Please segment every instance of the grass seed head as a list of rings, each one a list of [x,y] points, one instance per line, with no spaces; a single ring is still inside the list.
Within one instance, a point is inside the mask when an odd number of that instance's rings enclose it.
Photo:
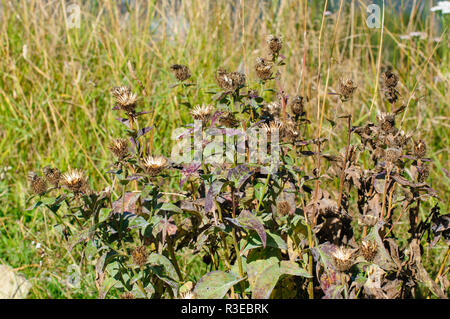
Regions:
[[[175,64],[170,67],[170,68],[173,73],[174,74],[178,81],[182,82],[190,78],[191,77],[191,73],[188,67],[184,65],[176,64]]]

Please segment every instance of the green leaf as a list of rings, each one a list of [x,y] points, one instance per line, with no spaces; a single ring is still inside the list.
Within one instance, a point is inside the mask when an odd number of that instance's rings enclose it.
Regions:
[[[250,286],[252,293],[252,299],[267,299],[269,298],[279,279],[283,275],[289,275],[307,277],[311,278],[307,271],[301,268],[297,263],[290,261],[280,261],[275,257],[270,257],[272,258],[258,260],[248,263],[247,268]]]
[[[177,206],[172,203],[163,203],[161,207],[160,206],[160,210],[167,211],[169,211],[177,213],[183,213],[183,210]]]
[[[214,271],[208,273],[201,278],[197,283],[194,289],[194,294],[195,292],[197,298],[202,299],[222,299],[231,287],[238,283],[244,279],[233,273],[229,273],[221,271]]]
[[[164,275],[165,275],[171,279],[178,281],[180,280],[180,279],[171,261],[166,257],[160,254],[155,253],[151,253],[147,260],[147,263],[153,266],[162,266],[164,269]]]
[[[281,261],[280,264],[280,270],[282,274],[290,275],[295,276],[300,276],[310,278],[312,277],[305,269],[301,268],[299,264],[295,262],[291,261]]]
[[[248,275],[250,286],[252,293],[252,299],[267,299],[276,285],[281,274],[279,266],[279,260],[275,257],[270,257],[272,258],[259,260],[248,263],[247,268]]]
[[[258,218],[249,211],[244,209],[238,217],[237,220],[240,224],[246,228],[249,228],[255,230],[259,236],[261,240],[264,247],[266,247],[266,243],[267,239],[266,232],[263,225]]]
[[[286,243],[279,235],[266,231],[267,237],[266,245],[267,247],[271,247],[283,250],[287,250],[288,248]],[[241,254],[245,253],[248,250],[260,247],[264,246],[263,245],[260,238],[255,236],[250,236],[247,244]]]

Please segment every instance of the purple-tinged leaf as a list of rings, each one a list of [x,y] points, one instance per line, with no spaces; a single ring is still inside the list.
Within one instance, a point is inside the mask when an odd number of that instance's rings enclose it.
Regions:
[[[205,199],[205,213],[208,213],[212,211],[215,197],[220,193],[224,184],[224,182],[220,180],[215,180],[217,181],[214,181],[209,189]]]
[[[123,124],[127,127],[131,129],[131,128],[130,124],[129,119],[125,118],[116,118],[116,120],[117,120]]]
[[[138,138],[144,135],[149,132],[154,128],[152,127],[145,127],[143,128],[139,130],[138,130],[137,134],[137,138]]]
[[[220,116],[220,115],[224,113],[225,112],[220,111],[216,111],[213,115],[211,119],[211,123],[210,127],[213,128],[211,127],[215,127],[215,123]]]
[[[237,221],[245,228],[251,229],[256,231],[261,239],[264,249],[266,246],[267,237],[265,231],[264,226],[257,217],[247,210],[243,210],[239,216],[238,215]]]

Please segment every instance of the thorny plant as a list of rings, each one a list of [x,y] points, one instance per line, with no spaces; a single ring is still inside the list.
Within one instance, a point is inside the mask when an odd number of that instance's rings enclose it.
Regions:
[[[287,97],[280,84],[283,62],[281,37],[271,36],[267,39],[268,57],[258,57],[253,68],[260,82],[249,84],[245,74],[218,68],[215,79],[221,90],[213,96],[212,103],[192,107],[186,98],[191,85],[191,72],[186,66],[175,64],[170,68],[178,82],[173,87],[180,95],[181,104],[190,108],[193,119],[201,121],[204,128],[232,128],[224,131],[227,139],[234,141],[239,128],[259,127],[281,135],[281,164],[275,172],[264,173],[259,164],[239,164],[235,158],[220,164],[200,162],[180,165],[153,151],[152,141],[145,136],[153,128],[140,126],[140,118],[150,112],[138,110],[139,96],[127,87],[115,87],[111,91],[116,103],[113,109],[126,115],[118,120],[126,126],[127,137],[112,140],[109,149],[116,159],[109,171],[112,182],[105,191],[90,189],[88,178],[81,170],[73,169],[63,174],[57,168],[45,167],[42,174],[29,173],[31,188],[38,200],[33,208],[45,205],[54,213],[70,248],[81,245],[83,249],[82,259],[88,254],[95,256],[96,285],[101,299],[113,288],[124,298],[407,298],[419,296],[419,287],[426,287],[426,294],[448,298],[447,267],[448,249],[435,281],[430,277],[421,262],[423,245],[435,245],[438,240],[450,241],[449,216],[441,214],[436,204],[424,219],[418,214],[421,203],[438,195],[427,183],[431,164],[426,152],[426,142],[396,127],[396,118],[404,110],[396,87],[400,77],[388,68],[380,81],[386,100],[392,104],[393,113],[379,113],[376,122],[353,127],[351,115],[340,116],[347,127],[347,144],[340,154],[334,155],[324,153],[327,139],[308,137],[309,125],[305,105],[309,99],[303,96]],[[358,87],[352,79],[341,79],[336,94],[342,103],[350,103]],[[198,281],[191,273],[188,258],[199,258],[210,270]],[[162,190],[163,180],[180,177],[181,192]],[[403,215],[409,217],[409,232],[398,232]],[[306,161],[322,162],[308,173]],[[212,141],[204,136],[200,148],[205,149]],[[273,102],[264,100],[272,91],[277,94]],[[189,124],[184,134],[193,138],[194,132]],[[146,90],[137,79],[144,95]],[[352,144],[352,136],[360,141]],[[274,81],[276,89],[268,87]]]

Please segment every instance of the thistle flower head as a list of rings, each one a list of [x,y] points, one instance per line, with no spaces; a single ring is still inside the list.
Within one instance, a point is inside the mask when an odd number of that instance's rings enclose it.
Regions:
[[[201,104],[203,105],[198,105],[190,112],[192,116],[195,120],[200,120],[205,124],[210,118],[211,117],[213,108],[212,105],[206,104]]]
[[[395,148],[387,148],[385,151],[385,158],[386,162],[393,163],[397,162],[397,160],[401,157],[402,153],[401,149]]]
[[[167,160],[166,158],[161,156],[155,157],[154,157],[150,155],[148,156],[142,160],[141,164],[144,170],[148,175],[152,177],[156,176],[161,173],[161,171],[165,168],[167,164]]]
[[[277,118],[280,116],[281,112],[281,104],[275,101],[264,105],[262,112],[263,112],[263,115],[272,118]]]
[[[368,240],[366,241],[362,241],[360,248],[361,249],[361,253],[365,259],[366,260],[370,262],[371,261],[373,261],[378,251],[378,247],[375,241],[372,241]]]
[[[51,166],[47,166],[43,168],[43,173],[47,181],[52,185],[56,187],[58,187],[60,182],[61,176],[61,171],[60,173],[59,169],[50,167]]]
[[[417,158],[421,158],[425,157],[427,149],[426,143],[422,140],[419,140],[414,142],[414,154]]]
[[[29,182],[32,190],[34,194],[40,195],[44,194],[47,190],[47,184],[45,179],[34,172],[29,172],[28,177]]]
[[[273,56],[278,55],[282,47],[282,38],[274,35],[269,35],[267,38],[267,44],[270,52]]]
[[[280,201],[278,202],[277,203],[277,211],[280,216],[285,216],[290,214],[291,210],[291,205],[286,201]]]
[[[140,267],[146,264],[149,254],[146,247],[144,246],[139,246],[135,248],[134,248],[131,253],[132,259],[134,264]]]
[[[272,120],[269,124],[265,123],[262,125],[262,129],[266,130],[268,134],[273,134],[271,133],[279,132],[282,130],[283,126],[282,122],[281,122],[278,120],[274,120],[273,122]]]
[[[218,84],[223,90],[230,91],[235,91],[245,86],[246,81],[246,77],[245,74],[238,72],[228,72],[223,68],[218,68],[216,76],[216,80]]]
[[[76,169],[73,169],[68,172],[62,175],[61,180],[61,184],[70,191],[74,193],[83,193],[87,191],[88,186],[87,179],[84,172],[80,170]]]
[[[239,122],[236,120],[235,116],[232,112],[226,111],[220,115],[219,118],[219,123],[221,126],[228,127],[232,128],[237,126]]]
[[[191,73],[188,67],[184,65],[176,64],[175,64],[170,67],[170,68],[173,73],[174,74],[178,81],[182,82],[190,78],[191,77]]]
[[[116,106],[121,109],[128,113],[132,113],[135,111],[137,99],[137,94],[132,92],[130,88],[125,86],[121,86],[119,87],[115,87],[111,89],[111,93],[115,99],[117,104]]]
[[[118,158],[121,159],[125,157],[128,153],[128,149],[129,143],[127,139],[121,138],[116,138],[118,139],[113,139],[109,146],[109,148],[114,155]]]
[[[135,296],[130,292],[125,292],[127,293],[123,293],[120,297],[120,299],[135,299]]]
[[[270,79],[272,75],[272,68],[273,64],[269,61],[263,58],[259,57],[256,59],[255,70],[258,77],[259,78],[264,81]]]
[[[341,101],[346,101],[350,99],[353,95],[357,87],[353,80],[348,78],[341,78],[339,82],[338,91]]]
[[[304,113],[304,104],[303,100],[304,100],[302,96],[296,96],[290,103],[290,108],[293,114],[297,116],[302,116]]]
[[[351,249],[341,246],[336,249],[332,254],[333,261],[336,268],[339,271],[345,272],[346,271],[352,266],[353,262],[353,252]]]
[[[191,291],[186,291],[188,292],[182,293],[180,295],[180,299],[196,299],[195,293]]]
[[[394,131],[395,129],[395,114],[389,113],[379,113],[377,114],[377,118],[379,125],[379,126],[384,133],[390,133]]]

